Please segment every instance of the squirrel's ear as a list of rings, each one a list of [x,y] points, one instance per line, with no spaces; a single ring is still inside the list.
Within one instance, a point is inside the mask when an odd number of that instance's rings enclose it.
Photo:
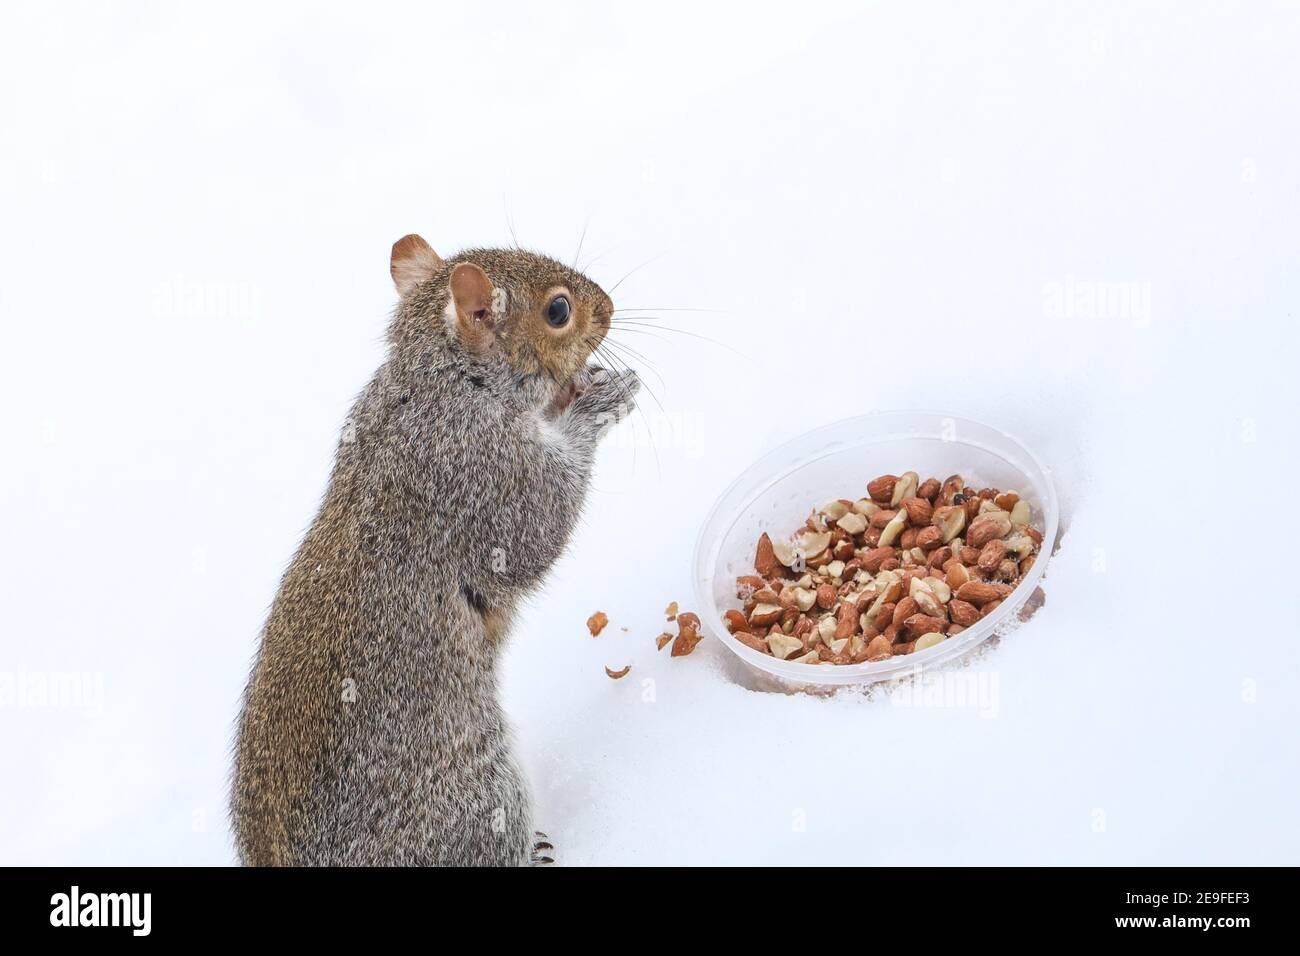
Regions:
[[[415,286],[431,277],[435,271],[443,267],[443,261],[422,237],[412,234],[399,239],[392,247],[390,271],[399,295],[405,297]]]
[[[489,278],[482,268],[472,263],[462,262],[455,267],[451,273],[449,286],[455,311],[456,334],[462,345],[472,353],[482,355],[490,348],[494,340],[493,287]]]

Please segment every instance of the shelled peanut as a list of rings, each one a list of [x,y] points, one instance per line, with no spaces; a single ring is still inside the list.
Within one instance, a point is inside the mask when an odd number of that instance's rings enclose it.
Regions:
[[[932,648],[993,612],[1030,568],[1042,543],[1042,533],[1032,525],[1032,508],[1013,491],[969,487],[960,475],[922,481],[916,472],[882,476],[868,483],[866,498],[833,500],[814,512],[790,538],[774,540],[765,532],[757,543],[754,574],[737,578],[737,597],[742,607],[725,612],[726,627],[738,641],[761,653],[801,663],[842,665],[879,661]]]

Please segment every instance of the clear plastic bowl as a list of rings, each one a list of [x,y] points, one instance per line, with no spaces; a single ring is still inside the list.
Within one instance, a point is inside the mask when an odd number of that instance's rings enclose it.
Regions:
[[[974,650],[1014,616],[1035,590],[1046,569],[1058,530],[1058,502],[1049,472],[1028,449],[998,429],[952,415],[934,412],[892,411],[860,416],[814,430],[772,451],[747,468],[718,499],[701,529],[694,556],[695,592],[702,628],[760,676],[757,686],[793,690],[891,680],[954,661]],[[756,543],[764,530],[774,537],[785,536],[800,526],[812,510],[833,499],[866,496],[866,484],[877,475],[911,470],[941,480],[954,473],[961,474],[970,486],[1015,490],[1031,504],[1034,525],[1043,531],[1043,551],[1011,595],[991,615],[928,650],[883,661],[851,665],[823,665],[788,662],[758,652],[734,639],[724,627],[723,612],[740,606],[735,594],[736,576],[752,574]]]

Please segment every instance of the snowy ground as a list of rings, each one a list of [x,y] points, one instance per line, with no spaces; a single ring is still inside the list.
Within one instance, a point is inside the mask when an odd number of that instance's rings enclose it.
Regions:
[[[8,11],[0,45],[4,466],[0,707],[0,863],[225,863],[233,859],[223,812],[232,724],[262,616],[322,492],[344,411],[381,358],[380,336],[394,297],[386,268],[391,241],[417,230],[441,250],[518,240],[568,258],[580,242],[594,278],[613,286],[620,306],[720,310],[653,313],[674,331],[626,333],[657,399],[605,449],[580,535],[526,615],[506,661],[506,694],[546,828],[565,863],[1299,863],[1298,659],[1290,485],[1296,473],[1296,225],[1300,199],[1296,12],[1190,4],[808,6],[667,11],[660,2],[635,12],[603,3],[558,16],[521,7],[308,12],[306,5],[182,14],[166,7]],[[758,694],[736,684],[719,645],[673,661],[653,648],[669,600],[690,603],[693,536],[715,496],[753,457],[810,427],[874,408],[945,408],[1010,430],[1054,469],[1067,524],[1042,611],[975,665],[970,705]],[[88,674],[86,693],[50,707],[12,690]],[[613,621],[598,641],[583,626],[598,607]],[[629,664],[630,678],[610,682],[602,667]]]

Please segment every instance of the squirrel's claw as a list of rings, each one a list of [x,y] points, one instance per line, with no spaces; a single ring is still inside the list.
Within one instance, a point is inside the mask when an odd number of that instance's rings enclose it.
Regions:
[[[535,830],[535,840],[532,850],[530,861],[531,866],[544,866],[555,863],[554,857],[547,855],[542,851],[554,851],[553,845],[549,842],[546,834]]]
[[[580,419],[595,422],[597,428],[596,437],[623,419],[630,411],[640,387],[640,381],[635,372],[629,369],[623,369],[613,372],[597,366],[590,369],[588,383],[574,399],[569,407],[570,414]]]

